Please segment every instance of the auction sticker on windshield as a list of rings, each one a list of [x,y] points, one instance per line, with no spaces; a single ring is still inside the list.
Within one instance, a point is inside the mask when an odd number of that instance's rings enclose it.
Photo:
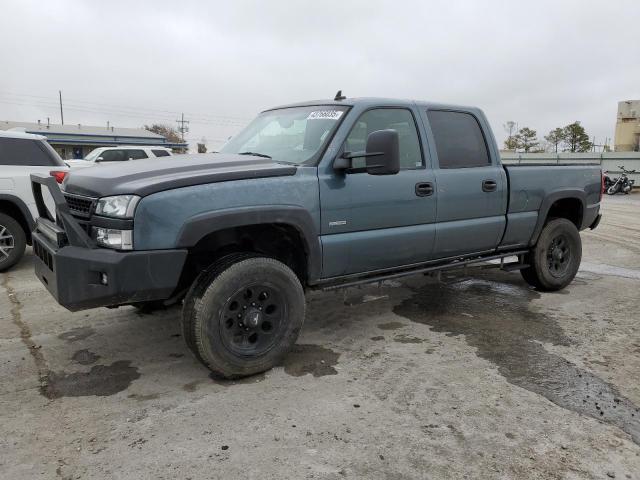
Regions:
[[[314,111],[309,114],[307,120],[319,119],[323,119],[338,120],[342,115],[344,111],[336,110],[325,110],[321,111]]]

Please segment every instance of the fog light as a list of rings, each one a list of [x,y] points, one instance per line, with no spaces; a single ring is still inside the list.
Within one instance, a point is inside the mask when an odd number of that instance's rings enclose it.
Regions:
[[[133,237],[131,230],[123,230],[98,227],[93,227],[94,238],[95,238],[98,245],[119,250],[131,250],[133,247],[132,237]]]
[[[108,277],[106,273],[102,272],[100,275],[100,281],[102,285],[108,285]]]

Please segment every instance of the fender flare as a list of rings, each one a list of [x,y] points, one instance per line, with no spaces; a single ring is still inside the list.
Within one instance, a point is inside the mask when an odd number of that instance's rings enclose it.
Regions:
[[[178,234],[175,248],[191,248],[207,235],[230,228],[273,223],[291,226],[297,230],[303,242],[307,259],[308,282],[313,283],[320,278],[322,261],[322,251],[318,233],[312,217],[308,211],[302,207],[283,205],[276,205],[272,206],[255,206],[226,209],[203,213],[190,218],[185,223]]]
[[[552,192],[545,196],[540,206],[538,213],[538,219],[531,238],[530,245],[535,245],[544,226],[550,209],[551,207],[556,201],[566,199],[575,199],[579,200],[582,206],[581,217],[580,215],[578,230],[582,230],[583,226],[584,218],[587,206],[586,201],[586,194],[583,190],[575,189],[560,189]]]
[[[25,232],[29,237],[31,232],[35,226],[35,221],[31,214],[31,213],[24,201],[20,198],[14,195],[0,193],[0,201],[4,200],[9,202],[15,205],[19,209],[23,216],[29,228],[29,232]]]

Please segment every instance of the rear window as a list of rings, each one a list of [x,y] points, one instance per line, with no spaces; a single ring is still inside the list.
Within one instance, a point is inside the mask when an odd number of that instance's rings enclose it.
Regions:
[[[41,141],[37,140],[14,138],[0,138],[0,165],[31,166],[59,166],[60,162],[48,150],[48,145]]]
[[[440,168],[461,168],[485,166],[491,163],[484,137],[479,124],[475,117],[469,113],[448,111],[428,111],[427,114],[434,137],[439,164]]]
[[[170,153],[168,151],[164,150],[152,150],[153,154],[157,157],[171,156],[170,155]]]

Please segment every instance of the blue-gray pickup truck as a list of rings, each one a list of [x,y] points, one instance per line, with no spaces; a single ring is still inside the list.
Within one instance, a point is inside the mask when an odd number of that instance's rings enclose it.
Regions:
[[[558,290],[572,282],[581,262],[580,230],[598,226],[602,184],[601,167],[594,165],[502,165],[497,144],[483,112],[477,108],[387,99],[347,99],[338,95],[334,100],[299,103],[266,110],[216,153],[156,158],[70,172],[60,189],[52,177],[31,176],[39,213],[33,237],[36,275],[60,304],[73,311],[103,306],[135,305],[140,307],[183,302],[182,322],[184,338],[195,355],[218,376],[232,378],[258,373],[278,364],[296,340],[305,318],[305,290],[336,288],[499,259],[503,269],[520,271],[525,281],[539,290]],[[55,216],[42,203],[42,187],[48,188],[56,202]]]

